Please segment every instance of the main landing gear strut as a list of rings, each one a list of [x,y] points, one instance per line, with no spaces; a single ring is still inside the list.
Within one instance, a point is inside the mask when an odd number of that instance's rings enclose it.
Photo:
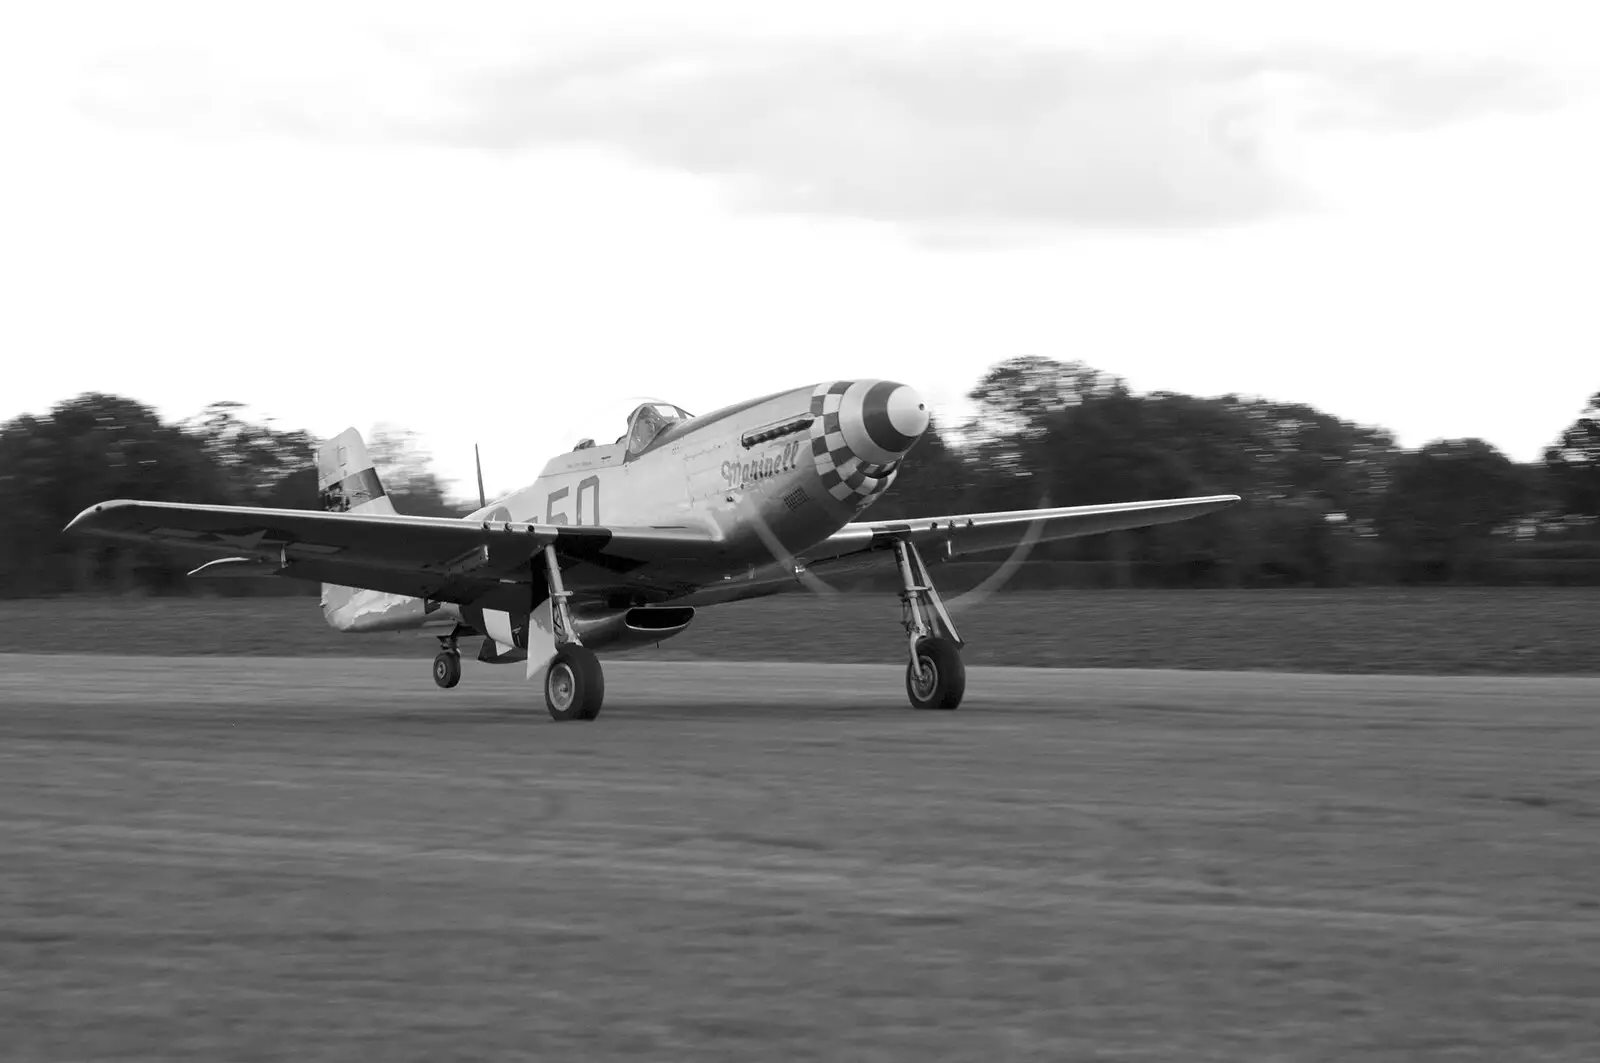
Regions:
[[[604,677],[600,663],[594,652],[583,646],[576,632],[568,606],[569,593],[565,588],[553,546],[546,546],[542,552],[546,572],[550,606],[550,620],[555,650],[545,670],[544,698],[548,712],[556,721],[593,720],[598,716],[604,699]],[[450,634],[439,636],[440,649],[433,662],[433,677],[439,688],[453,688],[461,681],[462,672],[458,640],[464,629],[458,625]],[[532,639],[532,619],[528,633]]]
[[[570,593],[565,590],[553,545],[544,547],[544,555],[556,648],[545,674],[545,702],[550,715],[555,721],[594,720],[599,714],[604,696],[604,676],[599,660],[593,652],[582,645],[576,633],[567,604]]]
[[[907,633],[909,660],[906,671],[906,690],[913,708],[951,710],[959,707],[966,689],[965,667],[960,654],[963,643],[916,547],[906,540],[896,540],[893,547],[901,580],[902,623]],[[544,694],[547,710],[555,721],[594,720],[601,710],[605,689],[603,672],[597,656],[580,642],[568,606],[569,592],[565,589],[553,545],[543,548],[555,649],[545,673]],[[440,638],[441,650],[435,658],[433,672],[436,683],[443,688],[455,687],[462,677],[456,631]]]
[[[910,659],[906,674],[906,689],[913,708],[950,710],[958,707],[964,694],[966,677],[960,650],[963,643],[916,547],[906,540],[895,540],[894,548],[901,581],[902,623],[907,633]]]

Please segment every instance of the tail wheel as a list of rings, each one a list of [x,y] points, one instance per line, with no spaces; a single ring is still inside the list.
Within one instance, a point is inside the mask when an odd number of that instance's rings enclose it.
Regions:
[[[434,658],[433,665],[433,679],[439,687],[448,689],[457,685],[461,677],[461,664],[459,654],[443,651]]]
[[[951,710],[958,707],[964,694],[966,678],[964,665],[957,644],[947,639],[929,637],[918,641],[913,662],[907,665],[906,682],[907,692],[913,708]]]
[[[581,645],[563,646],[551,661],[545,677],[545,701],[552,719],[559,721],[595,719],[599,714],[604,696],[604,678],[600,663],[594,653]]]

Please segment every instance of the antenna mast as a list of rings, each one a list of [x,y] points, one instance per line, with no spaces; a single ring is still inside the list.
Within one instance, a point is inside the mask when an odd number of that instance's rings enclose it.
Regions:
[[[477,480],[477,485],[480,504],[480,508],[486,508],[487,504],[484,486],[482,470],[478,444],[474,443],[474,450]]]

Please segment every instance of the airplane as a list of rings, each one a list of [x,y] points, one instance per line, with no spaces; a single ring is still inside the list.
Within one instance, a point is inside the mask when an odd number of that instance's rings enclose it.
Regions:
[[[927,404],[914,388],[888,379],[831,380],[770,394],[695,416],[668,402],[645,402],[632,411],[622,436],[604,445],[587,438],[549,461],[534,483],[489,504],[478,476],[480,508],[463,519],[396,514],[359,433],[349,428],[317,448],[321,511],[116,499],[85,508],[64,531],[139,543],[192,547],[223,554],[188,573],[197,579],[266,575],[321,583],[321,607],[328,625],[345,633],[434,628],[440,647],[432,665],[436,685],[451,689],[461,680],[460,643],[481,636],[480,663],[526,662],[527,678],[542,684],[547,712],[556,721],[595,720],[604,701],[604,674],[596,654],[652,645],[686,631],[700,608],[802,588],[828,573],[896,563],[908,657],[904,684],[912,707],[955,710],[965,697],[964,642],[923,558],[924,549],[955,556],[1013,545],[1022,537],[1046,541],[1185,520],[1232,505],[1240,496],[1225,495],[875,521],[856,519],[893,484],[903,460],[931,423]]]

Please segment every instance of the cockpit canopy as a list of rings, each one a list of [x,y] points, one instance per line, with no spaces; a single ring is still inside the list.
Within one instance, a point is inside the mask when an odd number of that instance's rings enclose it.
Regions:
[[[693,416],[681,408],[669,403],[651,402],[636,406],[628,416],[626,432],[615,440],[615,444],[626,444],[627,454],[635,454],[646,448],[664,430],[674,424],[689,420]],[[586,438],[579,441],[573,450],[582,450],[595,446],[595,439]]]
[[[677,406],[666,403],[647,403],[641,405],[630,415],[628,432],[625,436],[628,454],[634,454],[643,450],[664,430],[673,424],[689,420],[692,416]]]

